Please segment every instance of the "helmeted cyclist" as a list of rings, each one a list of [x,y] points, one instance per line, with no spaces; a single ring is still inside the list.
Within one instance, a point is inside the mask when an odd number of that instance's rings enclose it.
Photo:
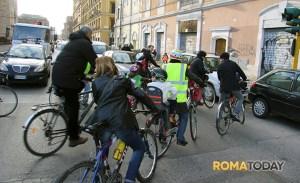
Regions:
[[[237,74],[246,82],[247,78],[245,74],[238,64],[230,60],[229,59],[229,53],[225,52],[220,55],[221,63],[218,67],[217,71],[220,82],[221,101],[225,101],[228,100],[231,94],[235,96],[238,100],[233,113],[233,120],[238,121],[240,121],[239,115],[242,110],[243,101],[244,99],[242,94],[241,91],[239,81],[240,83],[239,77],[237,80]]]
[[[143,77],[147,77],[150,78],[151,76],[151,74],[148,68],[150,63],[154,65],[156,67],[160,67],[153,58],[151,54],[151,51],[149,49],[146,48],[142,49],[142,51],[143,55],[139,58],[138,57],[137,64],[139,64],[139,65],[141,69],[141,74]]]
[[[188,77],[187,68],[187,64],[183,63],[182,62],[184,57],[183,56],[183,51],[179,50],[172,50],[170,56],[170,60],[168,64],[163,65],[163,69],[167,71],[168,77],[167,81],[168,81],[177,89],[176,106],[176,112],[179,116],[179,121],[177,135],[177,144],[185,146],[187,143],[184,136],[187,125],[188,119],[187,93],[188,85],[188,80],[187,75]]]

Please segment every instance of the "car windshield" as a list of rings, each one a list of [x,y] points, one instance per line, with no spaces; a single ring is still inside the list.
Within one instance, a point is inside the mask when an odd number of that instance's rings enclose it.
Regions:
[[[8,53],[7,56],[12,57],[24,58],[28,58],[43,59],[43,51],[42,47],[29,46],[25,45],[16,45],[11,48]]]
[[[216,71],[220,62],[218,58],[210,57],[206,57],[205,62],[206,67],[210,70],[212,71]]]
[[[113,53],[112,57],[116,64],[117,63],[123,63],[128,64],[133,63],[132,57],[128,54],[127,53],[123,53],[119,52],[120,53]]]
[[[106,46],[104,45],[93,45],[93,48],[97,55],[98,54],[103,54],[106,50]]]

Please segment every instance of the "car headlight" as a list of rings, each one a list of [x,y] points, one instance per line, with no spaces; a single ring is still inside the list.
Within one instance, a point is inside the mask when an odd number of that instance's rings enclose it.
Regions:
[[[37,66],[34,70],[34,72],[42,72],[45,68],[45,66],[44,65],[41,65]]]
[[[8,71],[8,70],[7,66],[3,63],[1,64],[0,65],[0,71]]]

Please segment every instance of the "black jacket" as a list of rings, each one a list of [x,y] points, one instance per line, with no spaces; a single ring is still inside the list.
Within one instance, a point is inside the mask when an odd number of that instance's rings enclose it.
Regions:
[[[205,69],[204,65],[203,60],[202,58],[196,57],[190,66],[189,71],[189,78],[194,81],[198,84],[202,84],[204,79],[205,75],[207,72]]]
[[[238,73],[242,79],[245,80],[247,79],[246,75],[238,65],[238,64],[232,61],[228,60],[224,60],[218,67],[217,74],[218,72],[218,77],[220,81],[220,88],[221,92],[224,92],[229,93],[236,90],[240,90],[240,87],[238,81],[240,80],[236,77]]]
[[[128,128],[137,128],[137,121],[134,114],[131,109],[128,102],[127,94],[134,96],[140,101],[153,111],[158,111],[158,110],[152,101],[141,89],[135,88],[133,84],[129,79],[119,76],[112,77],[105,75],[95,79],[92,84],[92,88],[95,101],[97,104],[97,106],[93,116],[90,124],[101,122],[108,124],[109,128],[113,129]]]
[[[83,33],[79,31],[77,32],[71,33],[69,37],[69,41],[58,56],[52,70],[52,83],[57,86],[63,88],[78,89],[83,86],[81,80],[84,76],[84,71],[88,62],[91,64],[91,69],[95,68],[95,60],[97,56],[93,49],[92,43],[87,36]]]

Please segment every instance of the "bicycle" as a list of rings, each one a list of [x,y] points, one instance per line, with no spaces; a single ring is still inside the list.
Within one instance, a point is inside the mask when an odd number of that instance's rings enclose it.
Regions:
[[[37,107],[40,109],[33,113],[27,120],[23,126],[24,129],[23,136],[24,143],[27,150],[34,155],[38,156],[45,157],[49,156],[57,152],[65,143],[67,139],[67,116],[64,111],[63,100],[63,96],[61,101],[56,103],[42,104]],[[94,104],[93,96],[89,98],[92,98],[90,102],[86,107],[82,109],[79,119],[79,123],[80,125],[87,115]],[[78,96],[84,96],[93,92],[91,90],[86,92],[81,92]],[[49,89],[50,91],[50,95],[52,95],[53,87]]]
[[[164,121],[167,120],[167,123],[171,124],[168,120],[168,113],[166,112],[165,114],[162,113],[156,114],[147,119],[146,125],[145,127],[153,130],[158,142],[158,159],[162,157],[167,151],[169,148],[171,144],[173,139],[177,133],[177,125],[176,125],[171,128],[166,125]],[[197,138],[197,124],[196,111],[196,107],[191,101],[191,97],[188,97],[187,106],[188,104],[189,114],[189,120],[191,137],[194,142]],[[163,104],[162,97],[162,91],[158,88],[152,86],[147,88],[147,93],[149,97],[153,100],[155,104],[159,106]],[[162,119],[164,115],[167,115],[166,119],[164,120]],[[136,110],[141,112],[145,112],[145,110]],[[177,116],[177,120],[178,122],[178,118]]]
[[[237,98],[234,96],[232,95],[231,94],[229,99],[224,101],[219,104],[218,109],[216,121],[216,127],[218,134],[222,136],[226,134],[228,130],[230,125],[235,121],[233,116],[233,112],[237,103]],[[241,117],[240,115],[239,123],[241,124],[244,124],[245,120],[245,101],[242,106],[242,110],[240,113]],[[244,98],[248,95],[248,93],[247,88],[243,88],[241,91]]]
[[[216,100],[216,94],[214,89],[212,85],[208,83],[207,84],[207,80],[205,81],[205,85],[200,87],[198,84],[193,81],[190,80],[189,83],[189,93],[191,97],[191,99],[194,105],[197,106],[198,106],[202,97],[204,105],[208,108],[213,108],[214,105]],[[200,95],[201,95],[201,97],[197,96]]]
[[[85,127],[85,131],[93,136],[95,142],[96,148],[96,158],[88,161],[83,161],[73,166],[69,169],[64,172],[55,182],[60,183],[76,182],[85,183],[89,182],[96,183],[108,182],[115,183],[122,183],[122,176],[119,171],[126,155],[128,148],[125,144],[124,150],[118,158],[114,169],[112,171],[109,165],[108,158],[108,154],[110,146],[117,140],[116,136],[112,137],[108,144],[104,144],[102,147],[100,146],[99,133],[101,133],[101,128],[105,128],[105,125],[101,124],[94,124],[96,125],[91,125],[86,128]],[[137,178],[141,182],[149,182],[152,178],[154,174],[156,168],[157,158],[157,146],[156,139],[153,132],[149,129],[140,129],[139,132],[142,138],[146,148],[145,155],[141,164]],[[150,165],[150,168],[145,170],[143,169],[146,165]],[[154,146],[154,150],[150,150],[150,145]],[[148,161],[145,160],[150,160],[150,164]],[[149,143],[150,140],[153,143]],[[138,113],[137,111],[134,113]]]
[[[5,85],[2,84],[6,82],[5,81],[4,79],[1,79],[0,84],[0,117],[4,117],[9,115],[15,111],[17,107],[18,103],[18,97],[15,91],[11,88]]]

